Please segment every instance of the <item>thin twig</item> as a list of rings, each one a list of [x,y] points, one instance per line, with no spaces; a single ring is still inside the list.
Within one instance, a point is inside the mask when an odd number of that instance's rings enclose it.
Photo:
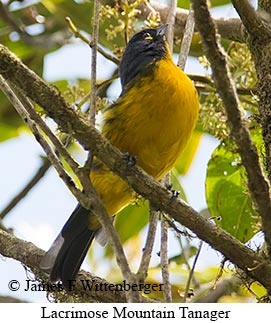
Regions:
[[[212,90],[212,91],[216,91],[215,84],[211,78],[207,76],[203,75],[191,74],[187,74],[188,77],[195,82],[198,82],[195,85],[199,91],[208,92]],[[258,93],[257,87],[247,88],[236,87],[236,91],[238,95],[248,96],[257,95]],[[206,84],[208,86],[205,86],[198,83]]]
[[[121,270],[122,274],[124,278],[128,283],[132,285],[136,283],[137,279],[135,275],[131,271],[126,257],[117,233],[105,209],[101,203],[97,203],[96,207],[98,212],[96,212],[98,219],[108,234],[117,259],[117,262]],[[98,35],[99,31],[99,18],[100,2],[99,0],[95,0],[94,5],[94,18],[93,25],[92,40],[90,44],[92,50],[91,61],[91,80],[90,103],[89,115],[91,124],[95,125],[96,105],[96,100],[97,86],[96,82],[97,66]],[[91,192],[91,194],[95,196],[96,194],[94,187],[93,187],[88,174],[91,170],[91,167],[93,159],[93,155],[91,151],[89,151],[87,159],[83,169],[87,179],[87,185]],[[130,302],[138,302],[142,299],[138,292],[133,292],[133,290],[129,290],[127,293],[127,300]],[[68,18],[68,21],[79,38],[80,34],[77,29]]]
[[[42,165],[40,167],[34,175],[23,189],[17,194],[1,212],[0,215],[0,220],[1,220],[25,197],[28,193],[43,177],[49,168],[50,168],[51,164],[48,159],[43,159]]]
[[[150,261],[154,243],[156,232],[158,220],[158,212],[154,210],[150,209],[150,213],[149,226],[146,240],[139,268],[137,272],[138,280],[140,283],[145,281],[146,277],[147,278]]]
[[[110,84],[119,77],[119,74],[117,72],[116,74],[112,76],[108,79],[105,80],[98,83],[97,82],[96,89],[96,96],[98,95],[99,97],[99,93],[103,90],[102,89]],[[81,108],[85,103],[89,101],[90,94],[90,90],[88,93],[83,96],[80,100],[75,103],[77,108]]]
[[[1,0],[0,3],[0,15],[3,21],[14,31],[15,31],[23,37],[31,37],[26,31],[23,26],[16,21],[15,20],[11,15],[6,5],[5,6]]]
[[[165,302],[172,302],[172,294],[170,282],[169,277],[169,273],[168,262],[169,264],[168,255],[168,224],[164,214],[160,213],[161,215],[161,236],[160,257],[160,262],[161,266],[162,278],[164,285],[163,293]],[[169,171],[161,181],[164,187],[168,187],[170,186],[171,176],[170,172]]]
[[[129,21],[130,19],[129,14],[126,9],[124,12],[124,38],[125,44],[127,44],[129,40]],[[124,0],[125,6],[126,6],[130,5],[129,4],[127,0],[125,2]]]
[[[99,29],[99,20],[100,2],[99,0],[95,0],[94,3],[94,13],[93,26],[91,48],[91,81],[90,102],[90,106],[89,110],[90,122],[95,125],[96,106],[96,102],[97,82],[96,84],[97,76],[97,49],[98,45]]]
[[[169,303],[173,302],[172,301],[172,293],[170,281],[169,277],[168,258],[168,223],[166,219],[164,217],[162,213],[161,215],[161,238],[160,253],[162,277],[162,279],[164,286],[163,290],[164,302]]]
[[[184,70],[187,58],[188,57],[191,45],[194,32],[195,21],[194,20],[194,15],[191,4],[185,27],[184,32],[182,43],[180,50],[180,54],[179,54],[177,66],[182,70]]]
[[[189,272],[191,271],[191,267],[189,263],[188,258],[189,256],[190,258],[190,250],[191,246],[188,237],[186,237],[186,242],[187,246],[184,246],[182,241],[181,236],[178,235],[177,238],[179,242],[182,252],[181,254],[183,261]],[[200,283],[197,278],[193,275],[192,274],[193,286],[194,284],[195,288],[199,288],[200,287]],[[186,253],[189,253],[188,257]],[[188,249],[188,252],[187,251]]]
[[[96,109],[97,87],[97,50],[98,46],[99,28],[99,21],[100,1],[96,0],[94,2],[94,15],[92,32],[91,53],[91,73],[90,90],[89,101],[90,103],[88,112],[89,116],[90,123],[95,125],[96,113]],[[93,161],[93,154],[89,150],[87,159],[84,166],[84,171],[87,175],[90,173]]]
[[[74,36],[80,39],[84,42],[91,47],[92,47],[92,42],[81,33],[77,28],[70,17],[66,17],[66,20],[71,31],[73,32]],[[103,56],[109,60],[113,62],[117,65],[119,65],[120,61],[116,56],[109,52],[104,50],[100,45],[97,45],[97,51]]]
[[[164,216],[167,221],[170,228],[174,230],[177,235],[181,235],[187,237],[188,239],[192,239],[197,237],[195,236],[194,236],[186,230],[185,231],[178,228],[176,224],[175,225],[174,220],[167,215],[165,214]]]
[[[189,276],[187,281],[184,295],[183,300],[184,304],[185,303],[187,298],[189,294],[190,285],[193,278],[196,264],[201,251],[203,245],[203,241],[200,241],[200,243],[194,260],[193,263],[192,267],[189,273]]]
[[[168,6],[168,12],[167,21],[168,25],[167,30],[167,41],[169,45],[170,50],[171,54],[173,52],[174,38],[174,31],[175,19],[177,3],[177,0],[170,0]]]

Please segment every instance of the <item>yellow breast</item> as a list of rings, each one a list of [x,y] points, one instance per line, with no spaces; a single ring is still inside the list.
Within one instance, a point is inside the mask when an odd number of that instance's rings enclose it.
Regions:
[[[150,76],[143,77],[125,92],[123,96],[119,98],[113,107],[107,110],[104,116],[105,121],[102,132],[107,138],[123,152],[128,152],[132,155],[137,157],[137,164],[143,168],[148,173],[156,178],[160,178],[171,169],[187,143],[194,128],[198,113],[198,99],[196,91],[191,81],[172,61],[169,56],[167,59],[161,60],[154,69]]]

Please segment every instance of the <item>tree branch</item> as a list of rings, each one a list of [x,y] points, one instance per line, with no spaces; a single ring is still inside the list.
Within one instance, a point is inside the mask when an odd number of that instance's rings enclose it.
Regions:
[[[4,303],[29,303],[25,300],[19,299],[14,297],[6,296],[2,296],[1,294],[0,298],[0,302],[1,304]]]
[[[233,276],[229,278],[225,278],[218,283],[214,288],[214,286],[210,287],[209,285],[206,289],[206,286],[199,290],[193,299],[194,302],[207,303],[217,303],[221,297],[226,295],[230,295],[235,292],[238,292],[239,289],[242,284],[242,280],[235,275],[233,275]]]
[[[166,21],[168,24],[168,26],[166,34],[167,41],[169,45],[170,50],[171,54],[173,52],[174,38],[174,32],[175,18],[176,14],[177,0],[170,0],[168,6],[168,13]]]
[[[145,245],[141,259],[141,261],[137,272],[138,280],[140,283],[145,281],[147,277],[148,273],[148,270],[150,262],[152,252],[154,243],[157,226],[158,220],[158,212],[154,210],[150,209],[149,215],[149,226],[147,235]]]
[[[269,250],[271,256],[271,216],[270,184],[265,175],[261,166],[257,150],[252,140],[246,124],[244,116],[241,112],[239,105],[239,101],[226,61],[226,55],[218,42],[218,38],[215,26],[211,18],[206,1],[202,0],[197,1],[193,0],[193,5],[196,23],[201,34],[207,57],[211,64],[215,83],[224,105],[231,130],[231,133],[237,145],[242,161],[247,173],[249,191],[262,220],[262,226],[265,236],[265,240]]]
[[[80,143],[86,150],[91,150],[109,169],[117,174],[131,186],[135,191],[148,200],[155,209],[160,210],[168,214],[180,223],[196,233],[199,238],[207,242],[215,249],[221,252],[224,256],[243,270],[251,277],[257,280],[271,292],[271,263],[263,257],[244,245],[229,234],[206,219],[183,201],[172,197],[172,193],[167,190],[160,184],[138,167],[127,164],[127,158],[117,148],[112,146],[109,141],[102,136],[94,127],[89,124],[70,107],[55,87],[49,85],[29,69],[4,46],[0,44],[0,73],[15,84],[30,98],[42,107],[50,117],[54,119],[55,121],[64,132],[71,133]]]
[[[75,37],[80,38],[80,39],[91,47],[93,46],[93,43],[81,33],[75,25],[70,17],[66,17],[66,21],[67,21],[69,27],[73,33]],[[120,61],[116,56],[111,53],[106,51],[98,44],[97,45],[97,51],[103,56],[107,59],[111,61],[117,65],[119,65]]]
[[[198,249],[194,259],[193,264],[190,270],[189,275],[187,282],[183,299],[184,304],[185,303],[187,299],[189,293],[190,285],[194,275],[196,264],[198,260],[200,253],[202,249],[203,243],[204,242],[200,241]]]
[[[98,47],[99,27],[99,18],[100,6],[100,2],[99,0],[95,0],[94,3],[94,10],[93,27],[92,36],[91,57],[91,75],[90,106],[89,110],[90,122],[95,125],[96,107],[97,82],[97,51]]]
[[[247,28],[247,33],[249,36],[247,40],[254,60],[258,79],[257,88],[257,92],[259,99],[258,109],[259,107],[263,138],[265,145],[266,154],[265,161],[265,166],[267,170],[270,182],[271,180],[271,130],[270,126],[271,120],[271,93],[270,89],[271,77],[271,39],[270,16],[271,8],[270,1],[263,0],[258,1],[259,11],[257,12],[252,8],[250,4],[243,0],[241,1],[232,1],[233,4]],[[258,30],[256,26],[250,29],[248,24],[256,24],[252,21],[254,16],[257,16],[257,21],[260,20]]]
[[[260,16],[254,9],[248,0],[232,0],[233,5],[237,11],[243,23],[251,37],[259,39],[261,39],[261,41],[265,41],[266,39],[270,39],[271,35],[271,30],[269,24],[264,21]]]
[[[160,263],[161,267],[162,279],[164,284],[164,288],[163,292],[164,300],[165,303],[169,303],[172,302],[172,293],[169,274],[169,270],[168,265],[169,265],[168,258],[168,223],[165,218],[163,214],[161,214],[161,233],[160,254]]]
[[[191,5],[190,8],[185,27],[184,32],[184,34],[181,47],[180,49],[180,53],[178,59],[177,66],[182,70],[184,70],[187,58],[188,57],[192,41],[194,31],[195,23],[194,19],[194,15]]]
[[[103,286],[111,284],[111,283],[94,275],[81,270],[74,285],[74,288],[70,291],[63,291],[62,300],[69,300],[72,296],[73,301],[80,302],[126,302],[126,296],[124,291],[120,291],[113,287],[110,292],[101,290],[103,288],[95,288],[95,286]],[[45,253],[44,251],[38,248],[33,244],[20,239],[11,234],[0,229],[0,253],[5,257],[11,258],[16,260],[27,266],[34,274],[37,280],[41,280],[45,283],[49,283],[49,275],[39,269],[40,262]],[[83,288],[81,280],[85,282],[88,281],[93,285],[93,289],[90,291]],[[143,301],[151,301],[143,298]]]

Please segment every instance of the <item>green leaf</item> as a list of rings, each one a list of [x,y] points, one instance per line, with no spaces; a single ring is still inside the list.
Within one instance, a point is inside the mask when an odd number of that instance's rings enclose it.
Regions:
[[[253,207],[246,183],[247,180],[245,170],[241,163],[240,157],[238,154],[231,151],[226,143],[221,143],[215,150],[208,164],[206,183],[206,199],[211,215],[216,218],[215,222],[232,235],[242,242],[246,242],[253,237],[256,232],[256,227],[258,220],[257,213]]]
[[[122,242],[126,241],[133,236],[137,234],[147,225],[149,217],[149,212],[148,201],[141,200],[136,204],[130,205],[123,210],[117,215],[115,223],[116,228],[120,236]]]
[[[114,224],[116,228],[120,238],[121,242],[124,243],[131,238],[139,234],[140,231],[147,225],[149,218],[149,211],[148,202],[143,200],[139,200],[136,204],[132,204],[127,207],[117,214]],[[110,258],[114,255],[111,247],[107,244],[106,249],[104,256]]]

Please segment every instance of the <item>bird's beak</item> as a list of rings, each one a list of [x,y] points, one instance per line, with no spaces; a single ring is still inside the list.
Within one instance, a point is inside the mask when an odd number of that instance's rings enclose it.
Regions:
[[[156,29],[157,31],[156,35],[157,37],[160,36],[164,36],[166,32],[168,25],[169,24],[164,24],[160,26]]]

